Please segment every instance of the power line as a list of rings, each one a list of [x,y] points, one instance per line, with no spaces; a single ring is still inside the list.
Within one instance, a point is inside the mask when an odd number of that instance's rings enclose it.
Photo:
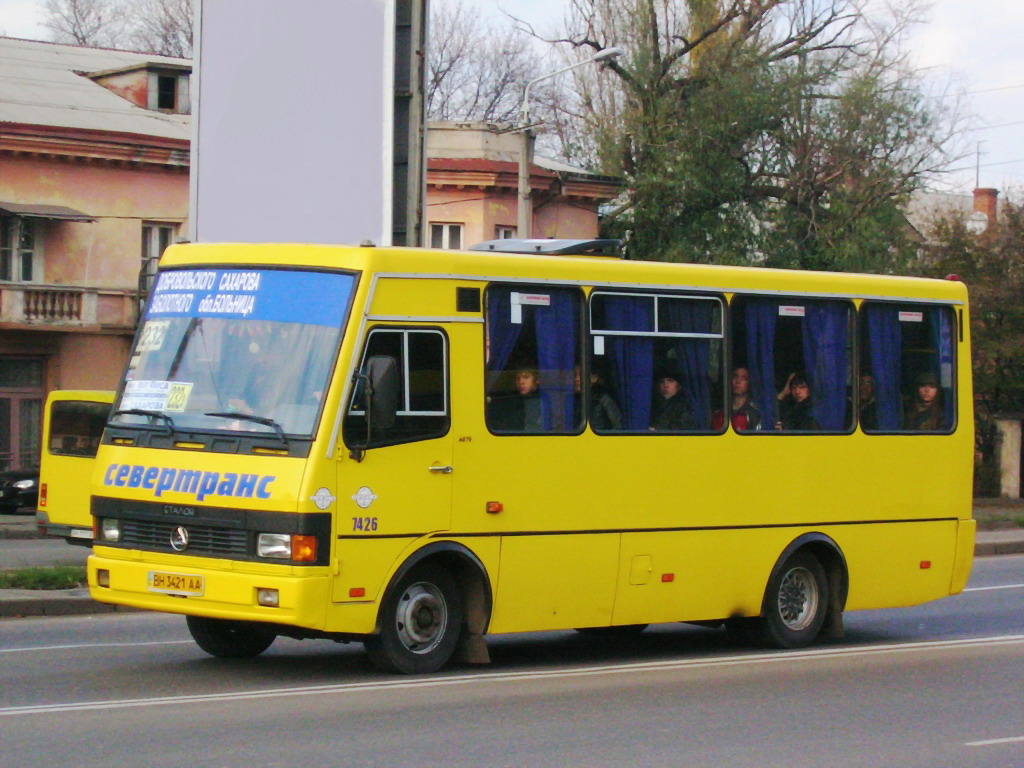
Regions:
[[[1024,121],[1014,121],[1005,123],[980,127],[976,128],[966,129],[966,132],[973,132],[1019,125],[1024,125]]]
[[[1024,158],[1019,159],[980,164],[980,166],[969,166],[949,169],[945,169],[949,172],[956,172],[970,170],[974,170],[976,167],[985,168],[1010,164],[1024,163]]]
[[[1024,83],[1019,84],[975,90],[965,92],[966,95],[971,95],[976,94],[1015,89],[1024,88]]]

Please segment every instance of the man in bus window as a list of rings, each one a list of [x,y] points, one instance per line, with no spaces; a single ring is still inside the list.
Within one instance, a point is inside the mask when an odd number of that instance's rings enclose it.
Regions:
[[[731,423],[735,431],[761,431],[761,413],[751,398],[748,369],[744,367],[738,367],[733,370],[731,379],[732,401],[732,412]],[[713,412],[711,428],[716,431],[724,427],[725,411],[721,409]]]
[[[657,393],[654,400],[650,430],[655,431],[685,431],[694,429],[694,423],[679,380],[676,374],[670,371],[666,371],[659,374],[656,379]]]
[[[540,378],[537,368],[525,367],[517,370],[514,377],[515,394],[495,401],[491,427],[497,431],[528,432],[538,432],[543,431],[541,400],[539,392]]]

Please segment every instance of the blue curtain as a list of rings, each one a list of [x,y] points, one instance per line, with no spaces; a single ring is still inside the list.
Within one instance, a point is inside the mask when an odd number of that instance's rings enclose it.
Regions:
[[[505,370],[522,330],[522,324],[511,324],[511,287],[495,285],[488,290],[487,311],[487,327],[489,347],[489,357],[487,365],[488,376],[487,387],[488,392],[492,389],[496,376]]]
[[[612,363],[612,374],[619,405],[623,413],[622,428],[628,431],[646,431],[650,425],[651,413],[651,395],[653,388],[653,340],[649,337],[635,337],[607,336],[606,341],[606,351]],[[621,296],[606,296],[604,300],[606,311],[606,324],[609,329],[625,331],[649,331],[653,326],[653,302],[648,298]]]
[[[846,384],[848,327],[848,304],[837,302],[806,302],[802,329],[804,361],[812,392],[812,413],[823,431],[841,431],[846,427],[847,395]]]
[[[931,307],[928,311],[933,345],[937,352],[938,371],[935,371],[940,384],[943,401],[943,406],[946,426],[951,428],[954,423],[954,414],[955,410],[953,378],[955,372],[953,362],[953,333],[951,313],[948,309],[941,307]]]
[[[574,380],[578,339],[577,325],[579,293],[573,289],[545,289],[551,300],[550,306],[536,306],[534,316],[537,341],[538,366],[543,373],[540,385],[543,426],[547,431],[572,431],[575,427],[575,395]]]
[[[899,431],[902,427],[903,404],[900,390],[902,349],[902,332],[898,318],[899,307],[871,304],[865,307],[868,336],[868,348],[872,374],[874,378],[878,421],[878,430],[883,431]]]
[[[708,374],[710,339],[677,339],[673,345],[680,379],[687,397],[695,428],[699,430],[710,430],[711,410]],[[711,302],[698,301],[669,300],[664,302],[671,330],[679,332],[710,333],[713,317],[713,306]]]
[[[747,364],[750,375],[750,382],[753,401],[761,411],[763,428],[769,430],[773,428],[778,419],[778,406],[774,365],[774,345],[775,329],[779,303],[772,300],[754,299],[744,303],[746,332]]]

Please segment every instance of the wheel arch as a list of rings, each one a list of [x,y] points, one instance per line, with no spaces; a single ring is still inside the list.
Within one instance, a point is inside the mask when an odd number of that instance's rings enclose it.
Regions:
[[[477,637],[485,634],[490,620],[492,604],[491,582],[485,566],[473,551],[456,541],[440,541],[431,543],[411,553],[396,570],[389,581],[383,595],[386,596],[405,575],[416,566],[429,562],[445,567],[452,575],[462,595],[465,616],[464,620],[470,634]],[[384,602],[382,598],[378,611],[376,627],[379,632]]]
[[[810,553],[818,560],[825,572],[828,582],[829,602],[824,623],[821,630],[821,636],[835,639],[843,637],[843,624],[842,617],[848,593],[849,581],[849,572],[845,556],[838,544],[829,536],[820,532],[810,532],[801,535],[789,543],[777,559],[767,579],[761,607],[761,616],[765,616],[768,609],[768,587],[793,555],[801,551]]]

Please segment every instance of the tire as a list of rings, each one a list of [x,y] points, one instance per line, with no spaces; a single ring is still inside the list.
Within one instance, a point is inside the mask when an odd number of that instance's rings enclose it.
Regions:
[[[765,593],[764,604],[765,615],[760,617],[728,619],[725,624],[727,632],[734,641],[744,645],[754,645],[788,649],[807,646],[815,640],[824,622],[829,602],[829,584],[823,568],[817,558],[807,552],[797,552],[788,559],[772,578]]]
[[[364,646],[374,665],[383,671],[410,674],[432,673],[442,668],[450,659],[456,647],[462,629],[463,617],[462,596],[453,578],[448,571],[436,565],[424,564],[414,568],[389,590],[382,605],[379,634],[366,637]]]
[[[265,625],[255,622],[216,619],[193,616],[186,616],[187,626],[194,640],[202,650],[214,657],[236,659],[252,658],[261,654],[275,641],[276,634]]]
[[[788,559],[769,584],[765,602],[764,628],[767,641],[777,648],[794,648],[806,646],[815,640],[823,624],[829,602],[829,585],[823,568],[817,558],[806,552],[798,552]]]

